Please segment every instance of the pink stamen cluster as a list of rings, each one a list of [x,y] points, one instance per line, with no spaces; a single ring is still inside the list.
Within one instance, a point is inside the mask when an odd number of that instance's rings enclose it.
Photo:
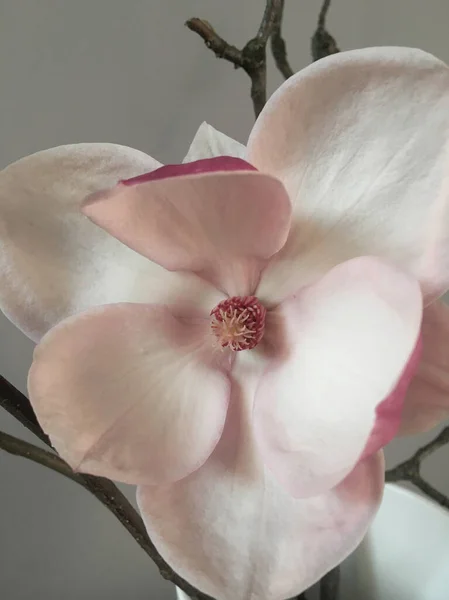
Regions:
[[[242,297],[236,296],[227,299],[219,303],[211,312],[211,327],[213,332],[217,338],[220,346],[224,348],[227,347],[234,351],[248,350],[254,348],[260,341],[264,335],[266,309],[255,296],[246,296]]]

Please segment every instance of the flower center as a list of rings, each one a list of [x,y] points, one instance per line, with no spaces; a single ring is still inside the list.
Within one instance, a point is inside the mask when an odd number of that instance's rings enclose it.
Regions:
[[[261,340],[264,333],[266,309],[255,296],[236,296],[227,299],[219,303],[211,312],[211,328],[217,339],[220,346],[224,348],[227,347],[234,351],[248,350],[254,348]]]

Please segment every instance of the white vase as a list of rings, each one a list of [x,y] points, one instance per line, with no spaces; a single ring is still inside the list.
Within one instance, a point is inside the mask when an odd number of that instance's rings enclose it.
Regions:
[[[381,507],[367,535],[361,545],[342,565],[341,573],[340,600],[449,600],[449,513],[431,501],[409,490],[396,485],[387,485]],[[181,590],[177,589],[177,600],[190,600]],[[316,591],[310,594],[310,600],[314,600],[318,597]]]
[[[355,598],[366,600],[449,600],[449,512],[430,500],[407,489],[394,485],[388,485],[380,510],[366,538],[355,552],[345,562],[342,571],[341,600],[351,600]]]

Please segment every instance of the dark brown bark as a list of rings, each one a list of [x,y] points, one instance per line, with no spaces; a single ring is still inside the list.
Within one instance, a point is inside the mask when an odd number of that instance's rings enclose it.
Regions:
[[[289,63],[287,55],[286,43],[282,36],[282,25],[284,10],[284,0],[282,0],[280,8],[277,13],[276,16],[271,37],[271,51],[277,67],[286,80],[295,73],[294,72]]]
[[[419,449],[413,456],[390,470],[386,471],[386,481],[390,482],[407,481],[413,484],[425,494],[443,507],[449,510],[449,498],[440,492],[422,478],[421,472],[422,464],[424,460],[440,448],[449,443],[449,426],[443,429],[440,434],[427,444]]]
[[[159,554],[148,536],[143,521],[138,513],[114,483],[108,479],[74,472],[71,467],[55,454],[48,437],[43,431],[38,422],[27,397],[18,390],[2,376],[0,376],[0,406],[6,410],[42,441],[48,445],[52,451],[48,451],[0,431],[0,448],[12,454],[26,458],[53,470],[67,477],[82,486],[91,493],[119,520],[149,557],[154,561],[163,577],[172,582],[188,594],[192,600],[213,600],[208,596],[201,593],[175,573]]]
[[[326,18],[331,4],[331,0],[324,0],[318,19],[317,28],[311,40],[311,51],[313,60],[315,61],[325,57],[339,52],[340,50],[334,38],[328,31],[326,27]]]
[[[284,4],[283,0],[267,0],[262,20],[257,33],[241,50],[225,41],[214,29],[208,21],[196,17],[188,20],[185,25],[200,36],[204,41],[207,47],[213,51],[217,57],[226,60],[234,65],[234,67],[243,69],[251,79],[251,95],[255,116],[259,115],[266,102],[266,48],[268,41],[276,27],[279,27]]]

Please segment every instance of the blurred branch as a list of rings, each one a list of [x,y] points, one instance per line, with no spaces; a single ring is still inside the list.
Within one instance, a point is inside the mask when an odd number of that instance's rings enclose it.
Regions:
[[[402,463],[391,469],[386,471],[386,482],[408,481],[417,487],[425,494],[443,507],[449,509],[449,499],[424,480],[421,474],[422,462],[440,448],[449,443],[449,426],[443,429],[439,435],[424,446],[417,450],[413,456]]]
[[[419,489],[426,495],[439,504],[444,508],[449,509],[449,498],[429,484],[428,482],[421,477],[416,477],[410,481]]]
[[[52,452],[40,448],[23,440],[19,439],[4,432],[0,431],[0,449],[1,449],[13,455],[23,457],[33,461],[57,472],[71,479],[84,486],[85,484],[79,475],[72,470],[68,464]]]
[[[315,61],[340,51],[334,38],[326,29],[326,22],[327,14],[330,8],[331,0],[324,0],[318,18],[317,28],[311,40],[311,51],[313,60]]]
[[[74,472],[69,465],[54,453],[46,450],[0,431],[0,449],[14,455],[26,458],[55,471],[77,483],[93,494],[120,522],[127,530],[151,559],[155,562],[162,576],[179,587],[193,600],[213,600],[206,595],[199,592],[175,573],[159,554],[148,536],[143,521],[138,513],[124,495],[113,482],[108,479]],[[18,390],[2,376],[0,376],[0,406],[7,411],[40,439],[52,448],[48,437],[40,427],[27,397]]]
[[[294,72],[288,61],[285,41],[282,36],[282,25],[284,9],[284,0],[281,0],[279,9],[275,16],[272,35],[271,36],[271,50],[277,67],[286,80],[295,73]]]
[[[35,415],[28,398],[17,389],[8,381],[4,377],[0,375],[0,406],[8,412],[24,426],[46,444],[51,447],[51,442],[40,426]]]
[[[326,574],[321,580],[320,585],[320,600],[336,600],[338,599],[340,580],[340,568],[341,567],[337,566]]]
[[[235,68],[242,68],[251,79],[251,96],[256,117],[258,116],[266,102],[266,49],[267,43],[275,28],[282,18],[284,0],[267,0],[264,13],[257,34],[241,50],[225,41],[222,37],[218,35],[210,23],[200,18],[191,18],[186,23],[187,27],[199,35],[204,41],[207,47],[213,51],[218,58],[222,58],[232,63]]]
[[[215,53],[216,57],[224,59],[234,64],[235,68],[244,68],[244,61],[242,51],[227,42],[217,34],[209,22],[206,21],[199,18],[191,18],[185,23],[188,28],[198,34],[204,41],[207,47]]]
[[[278,14],[282,13],[283,7],[283,0],[267,0],[265,9],[263,17],[256,38],[265,44],[266,44],[273,30]]]

